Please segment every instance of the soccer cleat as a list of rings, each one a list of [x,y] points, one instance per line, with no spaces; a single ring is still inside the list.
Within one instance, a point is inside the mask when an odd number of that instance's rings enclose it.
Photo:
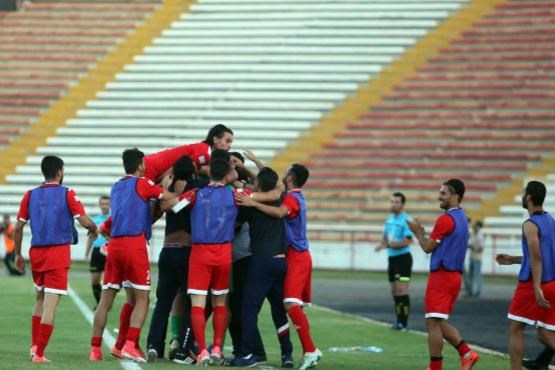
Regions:
[[[128,340],[125,344],[121,351],[122,358],[126,359],[131,360],[138,363],[145,363],[147,362],[142,351],[138,348],[136,346],[133,342]]]
[[[523,367],[529,370],[548,370],[548,367],[543,364],[541,364],[534,360],[527,359],[523,359],[522,363]]]
[[[48,363],[52,361],[48,360],[45,356],[39,356],[35,354],[34,353],[32,360],[33,363]]]
[[[177,339],[174,339],[170,341],[169,345],[168,356],[169,360],[173,360],[175,358],[178,351],[180,347],[179,342]]]
[[[117,349],[114,345],[111,350],[111,355],[119,359],[122,359],[121,349]]]
[[[479,354],[473,351],[468,352],[465,356],[461,358],[461,370],[471,370],[476,363],[477,363],[480,358]]]
[[[90,352],[89,357],[89,361],[101,361],[103,360],[103,356],[101,347],[98,347],[92,346]]]
[[[319,358],[321,358],[321,353],[320,351],[320,356],[317,351],[314,352],[309,352],[304,355],[301,361],[301,365],[299,366],[299,370],[305,370],[316,366],[318,362]]]
[[[173,362],[178,364],[185,365],[196,365],[197,363],[197,359],[191,354],[185,354],[181,352],[178,352],[173,360]]]
[[[35,354],[37,349],[37,345],[32,345],[29,352],[30,359],[32,359]]]
[[[158,358],[158,354],[156,350],[152,348],[150,348],[147,352],[146,359],[147,357],[147,362],[150,363],[156,362],[156,361]]]
[[[257,366],[257,362],[254,356],[252,354],[245,357],[236,357],[232,359],[226,363],[226,366],[233,367],[240,367],[251,368]]]
[[[391,329],[397,331],[408,331],[407,326],[404,325],[400,323],[395,323],[397,324],[392,325]]]
[[[224,358],[220,347],[218,346],[214,346],[211,351],[210,359],[210,363],[214,365],[218,366],[222,365]]]
[[[262,363],[267,362],[267,358],[266,354],[262,354],[264,355],[255,355],[254,357],[257,363]]]
[[[323,356],[323,354],[317,347],[314,353],[318,356],[318,362]]]
[[[206,367],[210,364],[211,357],[209,352],[205,349],[198,355],[197,361],[197,365],[199,366]]]
[[[294,363],[293,358],[291,354],[286,354],[288,355],[282,355],[281,358],[281,363],[282,363],[281,367],[284,368],[292,368],[294,367]]]

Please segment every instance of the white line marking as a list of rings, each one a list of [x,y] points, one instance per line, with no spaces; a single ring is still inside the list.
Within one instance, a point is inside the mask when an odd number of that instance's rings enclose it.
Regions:
[[[93,326],[93,319],[94,315],[92,311],[71,287],[68,286],[68,295],[79,309],[88,322]],[[110,349],[115,345],[116,339],[110,334],[109,330],[105,329],[103,335],[103,341],[105,345]],[[121,366],[126,370],[142,370],[142,368],[137,364],[131,361],[120,361]]]

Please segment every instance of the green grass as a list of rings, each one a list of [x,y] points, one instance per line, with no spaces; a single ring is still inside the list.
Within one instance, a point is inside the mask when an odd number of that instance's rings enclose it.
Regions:
[[[101,363],[90,363],[87,359],[88,355],[91,327],[69,297],[63,297],[58,310],[55,329],[46,353],[53,363],[40,365],[30,363],[27,355],[30,341],[30,316],[34,298],[34,291],[30,277],[12,278],[2,276],[0,280],[0,289],[2,293],[0,332],[0,348],[2,348],[2,369],[65,369],[69,370],[108,369],[122,369],[118,362],[109,358]],[[355,318],[315,307],[307,310],[315,342],[324,352],[324,357],[317,369],[354,369],[413,370],[426,369],[428,356],[426,338],[419,334],[393,332],[388,328]],[[270,319],[269,310],[265,307],[260,319],[260,327],[268,354],[269,362],[263,366],[279,368],[279,348]],[[93,300],[88,279],[79,275],[70,277],[70,283],[73,288],[88,305],[92,307]],[[326,350],[333,346],[371,346],[378,346],[384,348],[384,353],[331,353]],[[506,369],[508,365],[508,360],[491,355],[483,354],[477,369],[497,370]],[[457,354],[452,348],[447,346],[444,351],[445,363],[444,369],[449,370],[459,369]],[[121,293],[109,318],[109,331],[117,326],[119,310],[124,299]],[[164,361],[140,366],[144,369],[172,368],[176,369],[177,365]],[[294,330],[292,336],[295,359],[300,358],[300,345]],[[147,329],[142,336],[144,345]],[[206,325],[209,331],[212,325]],[[104,348],[105,355],[109,352]],[[226,343],[231,343],[228,337]]]

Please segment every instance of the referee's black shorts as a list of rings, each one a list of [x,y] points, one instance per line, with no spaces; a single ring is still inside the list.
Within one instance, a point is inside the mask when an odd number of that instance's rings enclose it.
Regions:
[[[97,272],[103,272],[105,269],[106,260],[106,256],[100,253],[100,248],[93,248],[92,250],[90,262],[90,267],[89,271],[92,273]]]
[[[406,253],[404,254],[388,258],[388,270],[389,282],[393,282],[397,281],[402,282],[410,282],[411,277],[412,267],[413,261],[411,253]]]

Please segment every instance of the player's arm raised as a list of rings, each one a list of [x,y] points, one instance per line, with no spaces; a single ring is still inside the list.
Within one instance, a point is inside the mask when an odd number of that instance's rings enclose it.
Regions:
[[[423,251],[428,254],[434,251],[436,247],[440,244],[436,241],[425,237],[425,232],[424,228],[416,218],[414,221],[406,220],[407,223],[410,229],[414,234],[420,245]]]

